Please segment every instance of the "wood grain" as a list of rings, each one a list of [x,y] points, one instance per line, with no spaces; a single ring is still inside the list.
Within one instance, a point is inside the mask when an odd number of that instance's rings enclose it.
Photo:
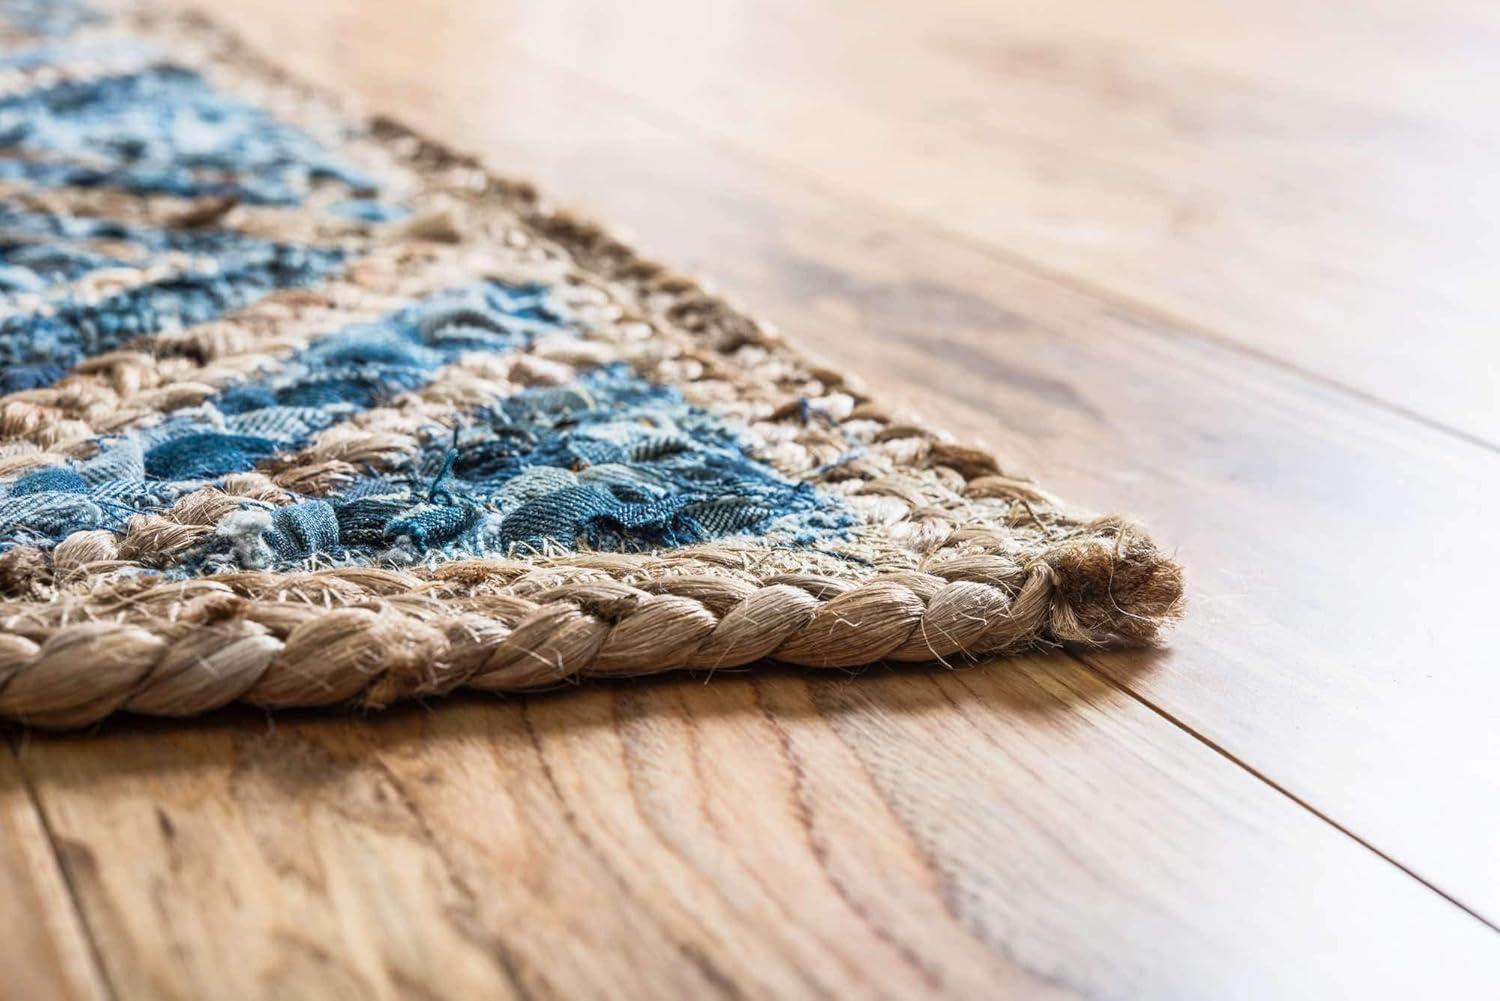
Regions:
[[[1316,10],[1285,0],[1242,10],[1167,0],[1124,6],[1095,3],[958,2],[934,8],[921,0],[822,3],[668,2],[628,10],[602,0],[471,5],[448,0],[426,14],[460,51],[463,37],[501,37],[721,142],[1012,255],[1027,266],[1140,305],[1211,338],[1227,340],[1500,445],[1500,340],[1491,335],[1500,296],[1492,279],[1500,262],[1500,199],[1492,182],[1500,157],[1487,97],[1500,83],[1500,23],[1478,11],[1380,0]]]
[[[267,0],[217,13],[287,63],[629,228],[648,251],[716,279],[816,352],[1079,501],[1143,513],[1195,571],[1195,611],[1169,653],[1021,659],[964,670],[875,671],[862,678],[784,673],[602,685],[524,701],[467,698],[365,718],[225,714],[179,727],[118,720],[89,735],[32,738],[21,751],[17,793],[0,871],[26,875],[57,851],[113,993],[122,997],[1064,996],[1068,997],[1479,996],[1500,977],[1500,907],[1499,687],[1473,625],[1487,620],[1500,538],[1483,530],[1500,478],[1495,453],[1394,411],[1407,407],[1482,437],[1488,341],[1459,356],[1467,297],[1415,360],[1400,354],[1399,322],[1442,300],[1416,271],[1433,251],[1407,212],[1437,192],[1370,214],[1381,179],[1421,159],[1374,128],[1371,188],[1349,191],[1353,215],[1308,211],[1355,171],[1360,129],[1390,113],[1414,119],[1414,139],[1474,129],[1455,78],[1484,79],[1490,14],[1454,6],[1440,26],[1385,1],[1323,71],[1334,21],[1269,4],[1232,33],[1199,8],[1156,0],[1131,17],[1096,4],[1051,5],[843,6],[542,5]],[[0,996],[14,975],[52,977],[42,951],[0,952]],[[1413,37],[1382,88],[1359,78],[1405,29]],[[1304,265],[1320,247],[1357,251],[1337,274]],[[1220,124],[1194,133],[1161,124],[1182,107]],[[1173,236],[1161,228],[1185,204],[1204,216]],[[41,865],[48,915],[72,913]],[[1010,32],[1040,48],[991,59]],[[1408,68],[1457,48],[1449,64],[1424,77]],[[1302,177],[1331,148],[1352,159]],[[1003,90],[974,83],[999,62]],[[52,991],[89,997],[87,977]]]
[[[0,746],[0,930],[0,997],[93,999],[107,996],[88,939],[56,859],[53,846],[9,746]]]
[[[1143,674],[1131,654],[1089,658],[1155,705],[1494,922],[1500,914],[1500,743],[1492,739],[1500,704],[1492,657],[1472,636],[1494,602],[1488,568],[1500,564],[1500,534],[1482,530],[1500,488],[1500,457],[1482,448],[1164,323],[1154,315],[1050,281],[834,188],[771,171],[639,110],[638,102],[507,45],[503,31],[477,46],[439,16],[393,53],[372,41],[402,19],[366,6],[358,18],[332,17],[291,56],[302,70],[485,153],[492,163],[548,181],[548,189],[621,226],[652,252],[691,269],[778,322],[799,343],[941,426],[996,447],[1009,464],[1075,501],[1145,516],[1160,537],[1176,542],[1191,574],[1193,611],[1166,656]],[[243,30],[267,38],[277,7],[267,4]]]
[[[108,724],[99,734],[34,740],[22,758],[57,835],[116,993],[124,997],[440,996],[628,997],[1357,996],[1419,987],[1457,995],[1500,977],[1500,945],[1486,928],[1071,660],[1023,659],[992,669],[879,672],[866,677],[740,676],[589,686],[562,695],[506,702],[460,698],[435,711],[399,710],[366,719],[238,716],[183,726]]]

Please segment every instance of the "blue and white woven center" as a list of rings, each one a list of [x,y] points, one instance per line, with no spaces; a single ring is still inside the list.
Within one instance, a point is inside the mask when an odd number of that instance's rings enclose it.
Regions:
[[[811,546],[844,532],[851,518],[840,500],[776,474],[730,424],[619,360],[581,367],[564,381],[524,387],[438,414],[428,405],[416,446],[330,465],[328,443],[481,361],[522,355],[543,338],[567,338],[577,332],[567,309],[546,285],[479,278],[421,294],[377,317],[323,329],[255,370],[213,384],[185,406],[167,393],[155,413],[135,414],[116,428],[0,479],[0,551],[21,545],[50,550],[79,532],[121,533],[207,489],[239,498],[205,536],[157,566],[176,574],[530,553],[557,548],[639,552],[743,534],[786,545]],[[156,353],[155,339],[222,320],[291,288],[318,290],[360,259],[359,241],[299,242],[241,229],[111,217],[109,194],[188,203],[208,199],[337,215],[373,226],[402,216],[364,172],[304,132],[223,93],[192,71],[162,61],[96,76],[68,73],[69,66],[99,62],[102,42],[49,40],[3,57],[0,69],[46,81],[0,95],[0,282],[0,403],[18,408],[117,351]],[[0,6],[20,31],[65,33],[88,20],[77,9],[9,0]],[[318,467],[315,488],[236,493],[236,478],[260,472],[295,485],[299,466]]]

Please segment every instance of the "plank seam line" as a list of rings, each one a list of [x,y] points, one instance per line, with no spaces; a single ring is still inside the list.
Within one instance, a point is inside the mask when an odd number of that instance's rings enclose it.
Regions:
[[[1085,655],[1069,648],[1066,654],[1102,680],[1243,770],[1312,815],[1425,887],[1493,931],[1500,932],[1500,925],[1391,855],[1271,777],[1265,772],[1244,760],[1213,739],[1112,676],[1109,672],[1097,666]]]

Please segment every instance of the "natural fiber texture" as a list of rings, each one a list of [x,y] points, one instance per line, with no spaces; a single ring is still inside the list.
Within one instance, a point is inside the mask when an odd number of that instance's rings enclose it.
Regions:
[[[0,553],[0,715],[43,726],[82,726],[119,710],[180,717],[238,701],[264,706],[382,705],[466,687],[497,692],[541,688],[590,676],[741,667],[766,659],[820,668],[970,658],[1055,644],[1149,643],[1179,611],[1181,572],[1135,527],[1074,512],[978,451],[890,415],[845,376],[805,361],[766,328],[586,222],[550,209],[528,185],[504,181],[390,123],[369,124],[275,74],[201,20],[132,5],[106,10],[2,0],[7,54],[0,61]]]

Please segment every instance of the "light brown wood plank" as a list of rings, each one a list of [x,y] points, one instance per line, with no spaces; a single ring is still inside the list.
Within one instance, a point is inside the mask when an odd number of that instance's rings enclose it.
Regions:
[[[108,996],[76,909],[65,884],[50,841],[8,744],[0,744],[0,998],[96,999]]]
[[[303,70],[345,87],[509,169],[544,179],[552,192],[629,228],[651,251],[707,276],[782,324],[793,339],[959,434],[987,441],[1057,491],[1094,507],[1137,511],[1180,550],[1193,575],[1193,611],[1170,651],[1142,670],[1135,654],[1090,658],[1155,704],[1490,919],[1500,921],[1500,750],[1492,736],[1500,704],[1490,653],[1471,639],[1493,603],[1486,570],[1500,559],[1500,536],[1482,529],[1500,485],[1500,463],[1493,454],[1176,330],[1126,307],[1076,293],[827,188],[806,187],[642,118],[635,102],[504,47],[503,41],[438,20],[409,25],[401,51],[382,50],[373,40],[403,19],[367,6],[360,17],[319,21],[290,56]],[[266,3],[246,32],[272,38],[281,8]]]
[[[725,144],[922,219],[1076,282],[1149,307],[1208,336],[1228,339],[1496,444],[1500,442],[1500,338],[1493,337],[1500,230],[1500,148],[1489,98],[1500,84],[1500,28],[1494,18],[1455,7],[1375,0],[1321,10],[1290,2],[1228,7],[1162,0],[1122,5],[837,0],[818,4],[673,0],[625,7],[602,0],[482,4],[446,0],[424,7],[422,33],[442,52],[529,50]],[[443,59],[431,65],[434,92],[462,85],[475,66]],[[401,18],[376,10],[370,18],[388,25]],[[348,28],[370,38],[379,27]]]
[[[951,673],[941,669],[875,673],[862,679],[776,674],[593,685],[552,697],[502,701],[460,697],[431,713],[411,708],[360,718],[232,715],[182,726],[111,722],[99,734],[36,738],[23,756],[121,997],[711,997],[913,996],[1164,997],[1370,996],[1420,988],[1455,997],[1500,978],[1500,937],[1072,661],[1059,656]]]

